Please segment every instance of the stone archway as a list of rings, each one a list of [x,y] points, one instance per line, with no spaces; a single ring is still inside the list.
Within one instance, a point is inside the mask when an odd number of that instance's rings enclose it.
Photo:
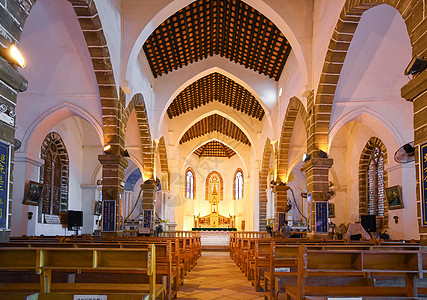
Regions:
[[[291,139],[294,128],[295,121],[298,114],[301,116],[305,125],[305,129],[308,137],[308,118],[306,110],[302,102],[296,97],[292,97],[289,102],[289,103],[283,123],[279,145],[278,166],[277,175],[279,180],[286,182],[288,163],[288,156]]]
[[[273,154],[274,156],[274,151],[273,147],[269,138],[267,138],[264,149],[261,165],[259,177],[259,228],[261,231],[265,231],[265,227],[267,218],[267,202],[268,202],[266,190],[269,188],[269,184],[267,181],[269,173],[270,167],[270,161]]]

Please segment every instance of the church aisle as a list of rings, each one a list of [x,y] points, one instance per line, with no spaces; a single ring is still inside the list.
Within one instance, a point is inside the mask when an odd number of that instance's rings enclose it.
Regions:
[[[184,285],[179,288],[178,295],[178,299],[203,299],[207,300],[212,299],[264,299],[264,292],[255,292],[254,288],[244,275],[231,259],[228,252],[202,252],[202,257],[198,260],[197,265],[192,271],[188,273],[184,280]]]

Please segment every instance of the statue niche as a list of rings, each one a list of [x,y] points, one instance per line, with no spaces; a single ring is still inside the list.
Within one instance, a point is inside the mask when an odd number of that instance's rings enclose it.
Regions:
[[[198,216],[195,216],[195,226],[198,227],[230,227],[230,218],[219,214],[219,205],[223,198],[223,180],[221,176],[218,172],[214,171],[207,176],[206,183],[206,201],[210,202],[211,214],[201,217],[200,216],[200,212]]]

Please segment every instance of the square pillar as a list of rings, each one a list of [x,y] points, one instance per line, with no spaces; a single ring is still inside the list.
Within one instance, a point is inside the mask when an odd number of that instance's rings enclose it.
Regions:
[[[98,158],[102,165],[102,194],[103,200],[112,200],[116,201],[116,214],[115,218],[116,222],[115,227],[115,232],[102,232],[102,236],[122,236],[124,232],[120,228],[121,215],[120,208],[120,195],[123,195],[124,188],[121,183],[124,179],[124,170],[128,164],[127,160],[121,155],[113,155],[106,154],[102,155],[99,155]]]
[[[312,157],[311,159],[304,164],[304,169],[306,173],[307,193],[311,193],[311,216],[308,216],[311,221],[311,228],[312,232],[315,232],[316,217],[315,216],[315,202],[320,201],[326,201],[326,193],[329,192],[329,170],[333,163],[333,159],[329,158]]]

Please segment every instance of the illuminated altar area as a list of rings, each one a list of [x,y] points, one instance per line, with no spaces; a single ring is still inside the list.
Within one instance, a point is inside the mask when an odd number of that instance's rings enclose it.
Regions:
[[[235,228],[235,215],[234,217],[230,213],[228,217],[219,214],[219,209],[220,203],[223,199],[223,183],[221,175],[217,172],[211,172],[208,177],[206,183],[206,200],[210,205],[210,214],[200,217],[200,213],[194,216],[194,228]]]

